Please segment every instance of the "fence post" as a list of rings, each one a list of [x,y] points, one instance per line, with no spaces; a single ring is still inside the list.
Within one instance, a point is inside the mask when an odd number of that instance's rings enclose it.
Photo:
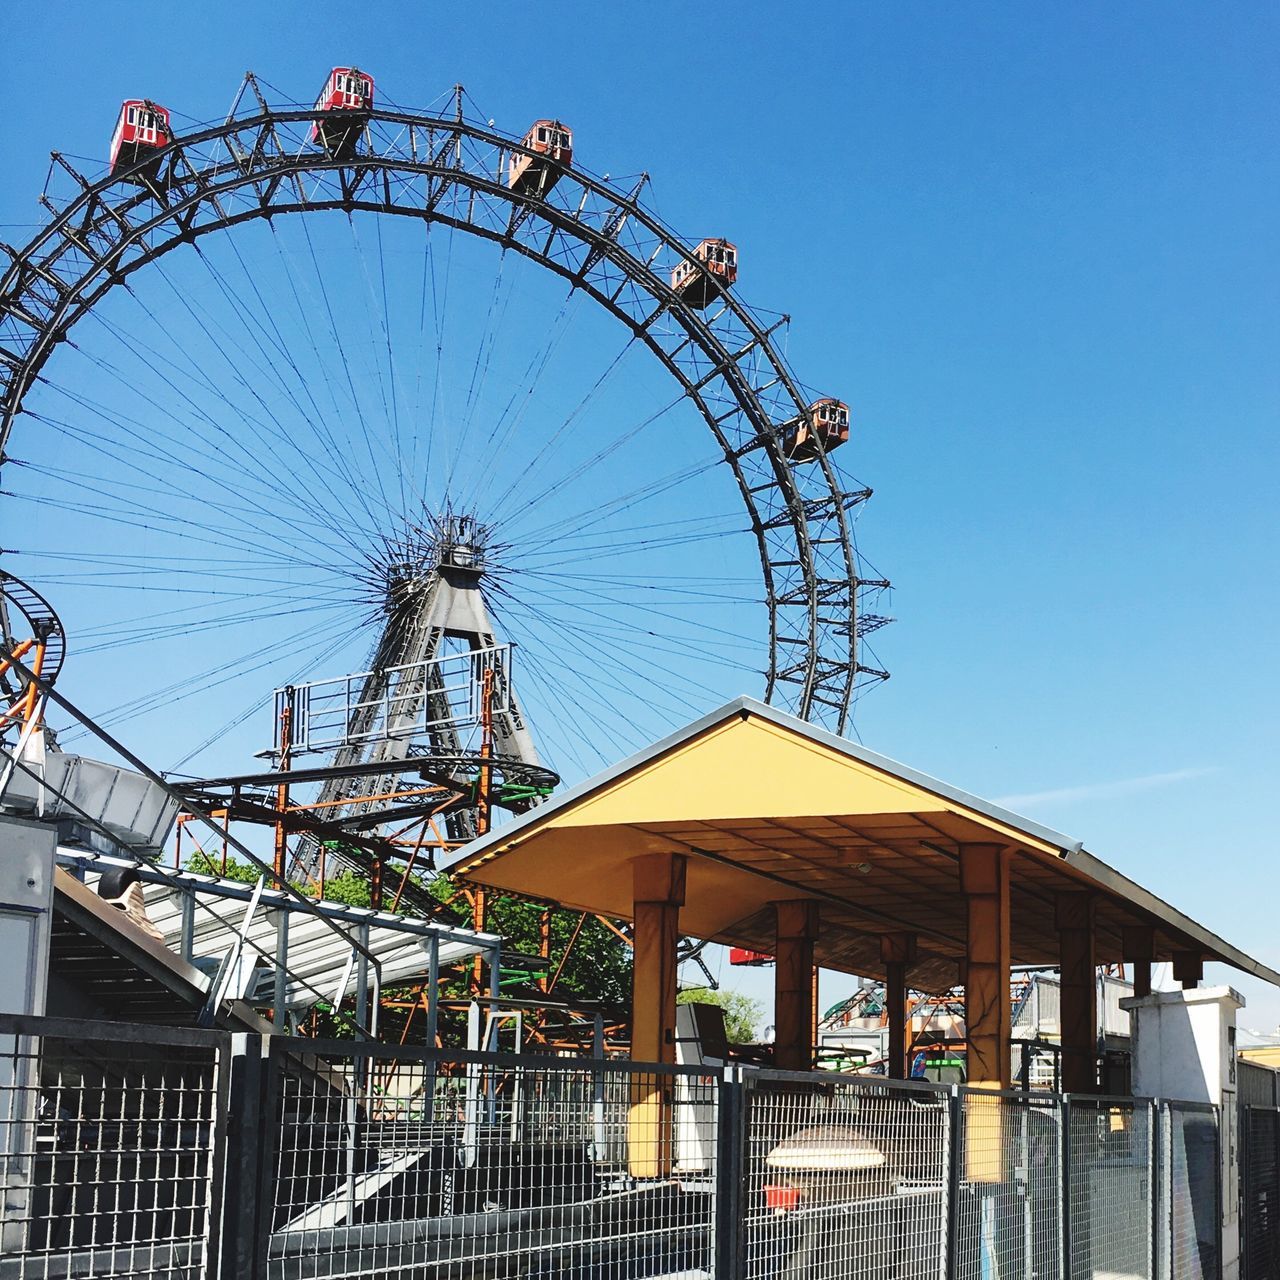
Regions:
[[[1156,1269],[1158,1262],[1156,1237],[1157,1223],[1160,1218],[1160,1189],[1158,1185],[1160,1181],[1160,1110],[1154,1097],[1147,1101],[1147,1193],[1151,1200],[1147,1207],[1147,1216],[1149,1220],[1147,1247],[1147,1275],[1151,1276],[1151,1280],[1157,1280]]]
[[[962,1103],[958,1085],[952,1084],[949,1089],[948,1100],[949,1143],[948,1148],[946,1238],[944,1244],[944,1275],[947,1280],[956,1280],[958,1272],[961,1165],[963,1141],[963,1120]]]
[[[1153,1271],[1158,1280],[1166,1280],[1170,1269],[1169,1249],[1170,1235],[1165,1213],[1165,1204],[1168,1194],[1170,1144],[1167,1140],[1170,1122],[1163,1104],[1158,1099],[1153,1101],[1155,1145],[1153,1156],[1153,1228],[1152,1232],[1154,1265]]]
[[[744,1194],[747,1109],[746,1087],[740,1068],[727,1064],[720,1078],[716,1152],[715,1199],[712,1217],[713,1229],[712,1263],[714,1280],[744,1280],[746,1273],[746,1198]]]
[[[1242,1280],[1249,1280],[1248,1250],[1247,1245],[1249,1234],[1248,1210],[1250,1203],[1251,1182],[1249,1153],[1251,1148],[1252,1108],[1240,1105],[1238,1114],[1239,1124],[1239,1140],[1237,1149],[1239,1189],[1239,1208],[1238,1223],[1239,1245],[1239,1267]]]
[[[226,1122],[226,1156],[224,1164],[222,1214],[217,1229],[216,1275],[222,1280],[252,1280],[265,1273],[265,1257],[260,1257],[260,1242],[265,1240],[270,1229],[270,1206],[275,1199],[263,1200],[262,1189],[270,1184],[262,1138],[272,1122],[263,1109],[269,1065],[267,1037],[252,1033],[232,1033],[227,1068],[219,1077],[219,1104]]]
[[[1061,1182],[1059,1199],[1061,1256],[1060,1272],[1063,1280],[1071,1280],[1072,1245],[1071,1190],[1071,1103],[1069,1094],[1061,1098],[1060,1113],[1061,1120],[1060,1149]]]

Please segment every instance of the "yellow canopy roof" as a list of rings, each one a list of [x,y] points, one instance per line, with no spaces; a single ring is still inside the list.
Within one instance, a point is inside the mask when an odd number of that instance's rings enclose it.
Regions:
[[[1128,924],[1154,927],[1157,960],[1190,950],[1280,985],[1280,977],[1085,852],[1079,843],[748,698],[737,700],[460,851],[449,871],[475,884],[562,906],[629,920],[632,910],[632,857],[667,849],[688,855],[687,888],[679,926],[685,934],[768,953],[774,948],[773,902],[805,898],[821,904],[817,960],[823,967],[869,976],[882,974],[879,934],[907,930],[918,934],[920,956],[907,977],[918,990],[943,990],[954,984],[965,949],[966,903],[959,884],[958,845],[999,842],[1011,848],[1011,908],[1014,963],[1054,965],[1058,960],[1053,896],[1060,890],[1091,889],[1096,893],[1098,963],[1122,961],[1121,930]]]

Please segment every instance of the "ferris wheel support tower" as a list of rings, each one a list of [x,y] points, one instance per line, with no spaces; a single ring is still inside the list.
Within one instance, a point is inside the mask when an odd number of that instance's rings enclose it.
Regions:
[[[476,752],[462,737],[466,726],[484,725],[490,754],[536,767],[541,764],[534,741],[513,689],[506,648],[499,641],[483,595],[488,531],[471,516],[448,514],[437,519],[433,533],[416,546],[399,545],[375,571],[386,620],[368,672],[345,704],[343,742],[332,755],[336,774],[322,786],[316,807],[337,819],[360,810],[364,781],[352,775],[353,766],[385,764],[437,756],[456,759]],[[461,808],[449,813],[445,819],[451,838],[466,841],[479,833],[475,808]],[[304,839],[295,855],[295,868],[313,877],[318,869],[319,843]],[[298,704],[296,693],[289,703],[294,724],[303,730],[316,709],[309,702]],[[465,665],[462,679],[451,678]]]

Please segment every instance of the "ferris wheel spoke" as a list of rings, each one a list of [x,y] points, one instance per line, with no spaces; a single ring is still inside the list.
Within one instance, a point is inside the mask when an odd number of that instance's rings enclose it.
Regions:
[[[434,293],[434,262],[431,241],[431,222],[423,221],[422,270],[419,286],[416,339],[413,351],[414,385],[411,403],[411,418],[414,428],[411,432],[411,471],[418,475],[418,441],[424,434],[427,442],[422,472],[430,474],[432,430],[423,431],[419,429],[422,419],[422,387],[424,370],[428,363],[428,336],[427,327],[428,299],[431,298],[432,336],[438,335],[439,320]],[[433,341],[431,348],[437,368],[439,360],[438,348]]]
[[[442,389],[442,376],[449,309],[448,305],[453,264],[454,228],[448,225],[443,281],[438,280],[434,253],[429,251],[428,260],[430,272],[433,313],[435,318],[434,331],[436,341],[430,405],[426,418],[429,428],[428,437],[429,443],[427,460],[429,465],[438,427],[447,424],[446,405]],[[442,451],[448,456],[448,441],[442,439]],[[430,237],[430,223],[428,223],[428,244]]]
[[[539,742],[544,744],[553,763],[570,761],[584,777],[612,762],[590,736],[569,734],[564,727],[566,722],[582,724],[590,722],[604,712],[605,708],[590,709],[573,693],[564,689],[545,668],[538,656],[524,651],[519,659],[522,685],[539,698],[540,705],[532,710],[522,707]],[[562,713],[566,704],[576,714],[568,717]],[[580,748],[586,748],[594,759],[590,764]]]
[[[445,493],[452,494],[459,467],[468,452],[467,447],[475,417],[477,404],[481,397],[491,364],[493,354],[511,298],[510,282],[505,280],[507,255],[504,247],[497,255],[497,265],[485,315],[481,325],[466,391],[462,399],[458,439],[444,483]],[[502,302],[504,282],[509,286]]]
[[[126,723],[168,704],[178,695],[193,696],[205,693],[268,668],[279,661],[315,651],[317,642],[332,641],[337,634],[349,639],[354,634],[348,617],[327,628],[307,629],[274,645],[266,646],[259,644],[232,659],[224,661],[201,672],[139,695],[130,700],[99,712],[95,717],[105,728]],[[89,730],[79,729],[65,738],[69,741],[88,736]]]
[[[244,445],[212,417],[208,410],[188,395],[178,392],[184,404],[193,415],[190,425],[198,440],[205,428],[212,428],[213,434],[233,457],[244,452]],[[134,396],[168,417],[175,417],[172,407],[163,404],[141,388],[136,380],[109,363],[89,353],[89,362],[106,373]],[[299,506],[323,509],[324,504],[308,494],[306,498],[295,493],[294,502]],[[239,416],[262,427],[267,434],[273,434],[272,430],[241,410],[236,411]],[[59,383],[56,388],[71,399],[85,399]],[[219,450],[215,448],[204,451],[203,456],[217,458]],[[293,493],[288,482],[283,479],[280,483],[286,495]],[[274,434],[282,441],[288,436],[279,428]],[[246,473],[255,480],[261,479],[245,466]],[[145,424],[139,424],[143,432],[148,434]],[[197,474],[204,474],[197,465]],[[277,494],[276,509],[280,506]],[[165,379],[172,386],[173,379]]]
[[[393,431],[396,441],[396,450],[399,461],[400,503],[402,513],[407,515],[411,509],[407,489],[408,477],[414,474],[411,461],[407,465],[404,458],[402,439],[401,412],[408,413],[409,399],[395,357],[391,333],[391,308],[388,293],[386,258],[383,242],[382,219],[374,218],[374,224],[377,240],[380,293],[382,306],[378,317],[382,333],[392,394]],[[411,430],[411,440],[416,444],[416,432]]]
[[[534,493],[513,515],[512,520],[533,507],[538,507],[549,501],[567,485],[576,484],[586,475],[639,436],[685,400],[681,395],[613,439],[586,459],[578,463],[557,480]]]
[[[669,602],[675,604],[694,602],[762,607],[765,603],[761,596],[710,590],[706,588],[716,585],[729,586],[733,580],[703,580],[704,587],[688,587],[685,577],[645,575],[614,576],[580,573],[557,573],[548,571],[530,572],[529,577],[549,583],[552,588],[559,587],[567,591],[574,591],[581,582],[598,588],[611,588],[621,591],[660,593],[676,598]],[[758,586],[746,579],[738,579],[743,585]],[[639,600],[652,599],[642,595]]]
[[[505,505],[521,486],[528,485],[543,467],[548,465],[566,435],[622,365],[628,353],[636,348],[636,342],[633,334],[556,429],[528,460],[524,469],[489,505],[490,516],[497,523],[502,522]],[[532,402],[535,388],[550,359],[553,347],[549,340],[546,353],[539,366],[533,382],[503,439],[504,445],[519,425]],[[503,412],[503,419],[509,415],[515,400],[515,392]],[[582,295],[574,295],[575,300]]]
[[[283,519],[281,497],[290,495],[287,485],[269,489],[263,486],[263,474],[243,461],[244,451],[239,442],[225,432],[217,432],[220,444],[201,443],[201,423],[183,423],[179,415],[166,412],[166,419],[181,423],[186,429],[181,436],[123,413],[56,382],[45,380],[49,388],[95,416],[94,430],[82,430],[63,420],[53,419],[34,410],[26,411],[33,420],[50,422],[63,431],[74,432],[86,447],[104,450],[108,441],[127,453],[114,456],[127,466],[137,456],[141,442],[146,440],[149,454],[172,464],[181,473],[196,473],[217,483],[231,486],[243,496],[258,495],[260,510],[272,512],[276,519]],[[360,548],[350,532],[338,525],[336,532],[358,552]],[[142,399],[164,413],[164,405],[143,394]],[[103,428],[104,423],[118,434],[113,439]],[[298,498],[298,505],[308,505]]]
[[[571,294],[565,296],[547,330],[545,339],[530,359],[522,379],[514,380],[511,393],[491,427],[493,453],[502,456],[509,450],[524,419],[536,401],[537,391],[553,361],[554,356],[570,331],[577,312],[578,295]],[[500,503],[486,495],[485,508],[491,519],[497,519]],[[512,481],[508,490],[528,481],[529,469],[527,464]],[[479,480],[473,478],[469,489],[464,487],[464,492],[472,493],[478,488]],[[473,477],[480,468],[480,459],[475,459],[471,470]]]
[[[304,465],[314,468],[313,464],[297,446],[292,435],[250,381],[245,378],[240,365],[217,335],[209,322],[193,308],[184,293],[171,280],[161,264],[157,264],[157,274],[223,360],[236,383],[255,401],[266,420],[255,418],[228,397],[222,387],[202,373],[196,379],[208,395],[212,395],[236,414],[247,417],[284,447],[293,451]],[[176,378],[150,361],[144,367],[147,374],[158,378],[197,419],[225,437],[225,429],[215,421],[203,399],[178,385]],[[138,350],[114,326],[103,323],[108,334],[136,364],[141,364]],[[156,329],[189,367],[192,359],[174,337],[167,326]],[[113,364],[103,361],[98,366],[132,388],[139,386],[137,377],[129,377]],[[265,375],[262,363],[254,360],[241,345],[239,352],[240,358]],[[130,288],[127,293],[146,314],[146,309]],[[319,505],[315,495],[304,490],[312,506]],[[202,261],[209,265],[207,255],[200,254]],[[323,484],[324,476],[316,474]]]
[[[306,334],[317,376],[310,379],[299,373],[306,396],[315,415],[303,414],[335,471],[346,479],[352,495],[363,511],[370,527],[376,528],[380,523],[373,506],[373,499],[354,469],[355,461],[350,452],[342,447],[329,426],[329,422],[342,422],[347,415],[335,389],[331,373],[331,362],[324,360],[312,321],[312,315],[319,309],[303,302],[299,279],[281,241],[280,233],[274,223],[270,225],[270,239],[280,269],[289,286],[289,295],[294,305],[302,332]],[[318,382],[327,390],[332,412],[322,409],[316,400],[312,388]],[[240,262],[245,273],[250,274],[241,257]]]
[[[555,664],[561,685],[576,687],[589,699],[616,717],[638,687],[645,688],[645,700],[650,708],[663,707],[672,715],[681,716],[704,710],[692,697],[684,696],[673,687],[674,673],[664,664],[641,659],[633,648],[629,653],[630,661],[625,661],[607,646],[597,645],[560,620],[540,617],[536,611],[528,611],[523,625],[530,635],[540,637],[544,664]],[[646,731],[632,719],[627,718],[640,743],[646,739]],[[716,691],[702,685],[703,690],[716,696]],[[692,682],[680,678],[679,683],[686,686]]]
[[[306,218],[299,221],[315,274],[317,289],[323,305],[323,312],[327,320],[329,334],[338,353],[346,385],[372,471],[373,480],[378,492],[379,504],[384,515],[395,522],[396,513],[388,497],[382,478],[382,466],[374,451],[373,438],[368,425],[369,419],[360,400],[346,347],[342,340],[325,280]]]
[[[385,293],[385,272],[380,251],[379,258],[384,290],[382,308],[378,307],[364,249],[354,217],[349,212],[346,218],[364,286],[364,303],[367,320],[366,328],[371,350],[371,363],[382,409],[381,419],[387,431],[399,495],[398,511],[402,517],[408,509],[404,456],[401,435],[399,399],[386,316]],[[383,363],[384,348],[388,370],[384,376]]]
[[[278,560],[304,568],[315,568],[315,563],[295,559],[241,538],[212,536],[196,519],[175,515],[165,515],[143,509],[134,517],[103,505],[67,501],[48,496],[37,496],[11,491],[4,495],[7,501],[29,504],[41,509],[51,508],[79,515],[89,515],[105,523],[150,532],[167,528],[183,539],[198,544],[242,551],[255,551],[264,558],[275,555]]]
[[[637,747],[646,740],[645,730],[625,709],[628,699],[610,675],[594,681],[585,676],[580,662],[571,662],[561,657],[559,643],[545,644],[556,639],[551,631],[543,630],[542,644],[529,644],[521,651],[524,666],[534,665],[542,674],[545,688],[550,692],[552,709],[557,709],[562,702],[567,702],[583,719],[576,723],[586,723],[604,717],[613,726],[631,731],[622,735],[628,746]],[[604,763],[610,762],[602,752],[596,748],[596,753]],[[585,656],[575,647],[572,652],[579,658]],[[537,648],[536,657],[531,651]]]
[[[750,669],[758,651],[758,644],[752,636],[707,623],[685,614],[678,616],[667,610],[649,608],[628,602],[604,601],[589,604],[579,598],[571,602],[539,602],[538,606],[522,605],[560,626],[583,628],[589,618],[598,633],[611,632],[610,639],[653,649],[663,649],[673,655],[704,655],[705,662],[738,669]],[[732,650],[741,651],[743,660],[734,660]],[[678,620],[680,631],[672,630],[673,618]]]
[[[203,580],[223,580],[240,583],[262,579],[274,583],[279,581],[279,566],[266,564],[258,559],[252,560],[172,554],[153,555],[137,552],[98,552],[72,551],[44,546],[37,549],[25,549],[20,553],[27,558],[42,559],[65,564],[81,564],[110,567],[62,574],[61,578],[127,577],[131,580],[150,574],[171,574],[177,571],[187,574],[196,574]]]
[[[170,776],[201,755],[254,715],[269,708],[273,701],[273,691],[253,699],[238,712],[170,765],[168,772]],[[358,628],[340,633],[328,646],[318,652],[308,653],[306,661],[282,679],[281,684],[285,686],[295,683],[318,665],[344,648],[358,632]]]
[[[665,517],[636,524],[611,524],[602,530],[572,529],[556,538],[555,546],[567,548],[580,556],[596,551],[631,546],[650,548],[670,542],[681,542],[702,537],[711,539],[750,532],[742,524],[741,512],[729,511],[677,518]],[[550,545],[533,548],[540,554],[551,550]],[[619,515],[631,508],[628,503],[621,511],[608,513]]]
[[[584,495],[591,499],[586,507],[566,511],[559,507],[554,521],[521,532],[519,540],[522,544],[547,545],[553,540],[565,536],[567,530],[579,535],[592,528],[711,472],[722,463],[720,459],[710,459],[703,462],[683,466],[672,472],[649,481],[637,488],[608,499],[587,491]],[[519,526],[513,523],[501,526],[508,537],[513,538]]]
[[[753,636],[704,623],[686,615],[680,618],[682,626],[679,632],[672,630],[670,612],[635,606],[630,602],[589,603],[581,598],[547,603],[543,598],[535,605],[513,596],[507,603],[508,607],[540,620],[554,631],[562,628],[574,630],[599,642],[607,638],[611,649],[621,640],[626,650],[644,649],[676,656],[703,655],[708,663],[738,670],[750,669],[749,661],[733,659],[730,651],[736,649],[753,658],[759,650]],[[654,616],[664,625],[666,630],[653,630]]]
[[[726,651],[731,648],[743,650],[744,655],[754,656],[758,648],[745,636],[738,638],[719,629],[690,622],[688,630],[705,634],[678,635],[653,631],[638,619],[630,621],[575,603],[554,611],[544,606],[522,606],[553,629],[573,630],[594,640],[602,650],[624,647],[628,651],[648,650],[669,656],[696,657],[700,662],[738,671],[752,670],[751,664],[745,660],[736,660]]]
[[[74,492],[88,492],[114,502],[126,513],[154,512],[154,498],[165,493],[182,503],[190,502],[190,492],[146,467],[134,464],[134,473],[149,477],[151,484],[132,482],[113,477],[108,487],[85,483],[82,473],[26,461],[12,460],[24,470],[67,486]],[[258,521],[245,519],[249,513],[271,519],[272,512],[259,506],[247,507],[205,495],[201,500],[202,505],[232,520],[242,519],[247,527],[267,539],[267,546],[279,545],[292,548],[300,556],[317,553],[317,544],[299,543],[294,535],[309,529],[328,534],[328,526],[317,526],[308,521],[280,522],[271,528]],[[124,496],[123,489],[144,495],[141,500],[130,500]],[[328,547],[334,554],[338,554],[337,547]],[[316,567],[322,567],[322,562],[316,562]],[[67,432],[74,437],[78,433]],[[325,549],[322,541],[319,549]]]
[[[266,321],[241,302],[245,294],[237,294],[200,245],[196,246],[199,258],[227,304],[245,326],[252,326],[250,346],[236,340],[222,323],[216,327],[231,342],[243,362],[271,379],[281,390],[309,434],[318,442],[334,470],[326,475],[295,431],[290,431],[252,383],[244,377],[240,362],[231,356],[213,332],[210,323],[192,309],[184,294],[166,276],[164,280],[219,352],[237,384],[247,392],[270,421],[270,435],[298,461],[308,476],[335,500],[342,500],[334,479],[340,477],[354,496],[364,496],[366,484],[352,471],[344,455],[336,447],[330,431],[319,426],[329,420],[310,393],[310,383],[296,363],[286,344],[277,339],[278,327],[255,282],[249,292]],[[254,339],[268,351],[274,350],[285,367],[293,373],[312,408],[308,411],[287,379],[283,377],[276,359],[258,360],[250,349]],[[291,478],[302,488],[311,509],[323,512],[328,504],[297,474]],[[247,271],[237,249],[235,258],[247,276]],[[371,508],[367,513],[371,522],[374,518]]]
[[[42,467],[38,464],[22,462],[23,470],[44,476],[76,493],[86,492],[107,500],[107,505],[73,504],[102,512],[114,509],[124,516],[145,516],[163,523],[174,523],[187,526],[196,524],[190,518],[159,510],[152,501],[147,500],[155,492],[148,486],[116,480],[108,487],[87,483],[83,477],[63,469]],[[250,525],[251,530],[262,535],[266,541],[256,545],[268,556],[276,546],[291,549],[296,553],[295,564],[318,568],[323,567],[323,561],[308,562],[301,557],[315,553],[315,548],[273,531]],[[244,510],[206,497],[203,502],[211,509],[234,517]],[[139,492],[144,496],[139,499],[130,499],[120,492],[124,487]],[[56,497],[49,495],[49,501],[57,501]],[[181,497],[181,491],[174,491],[176,496]]]
[[[597,541],[585,541],[582,535],[567,534],[553,543],[531,547],[527,552],[519,552],[505,561],[506,567],[518,571],[526,569],[545,568],[552,564],[562,567],[577,565],[597,565],[603,562],[650,555],[656,551],[681,546],[712,543],[725,539],[738,539],[746,532],[740,528],[720,529],[703,527],[673,531],[667,535],[638,538],[621,534],[616,537],[606,537],[604,531],[597,531],[592,535]]]
[[[167,611],[154,615],[146,622],[129,621],[106,624],[87,629],[82,634],[86,639],[99,640],[97,644],[82,646],[81,651],[86,653],[117,647],[124,642],[134,645],[152,643],[175,636],[188,636],[250,624],[257,624],[279,618],[321,613],[347,607],[346,600],[326,602],[309,601],[279,608],[265,608],[260,605],[235,612],[202,616],[196,611]],[[182,614],[181,620],[157,626],[156,618],[171,617],[175,613]]]

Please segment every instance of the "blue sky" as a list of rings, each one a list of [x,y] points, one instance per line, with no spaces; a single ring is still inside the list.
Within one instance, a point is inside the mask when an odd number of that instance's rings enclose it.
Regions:
[[[685,235],[728,234],[743,248],[743,296],[792,316],[787,355],[807,383],[838,391],[852,406],[856,427],[840,463],[878,491],[859,524],[861,549],[894,581],[894,627],[876,638],[893,680],[861,703],[857,731],[867,745],[1053,825],[1260,958],[1280,967],[1274,918],[1277,679],[1274,483],[1280,403],[1275,219],[1279,189],[1273,61],[1280,19],[1272,7],[1081,3],[1033,12],[1022,5],[562,5],[286,4],[148,9],[71,2],[22,11],[7,24],[9,61],[36,88],[11,99],[0,136],[0,238],[19,243],[34,221],[49,150],[101,158],[122,97],[145,94],[202,120],[224,113],[246,67],[301,100],[312,97],[329,65],[350,60],[369,68],[396,102],[424,105],[461,80],[480,110],[514,133],[539,114],[572,122],[578,156],[596,172],[653,174],[652,204]],[[1280,1022],[1278,997],[1244,982],[1251,1027]]]

